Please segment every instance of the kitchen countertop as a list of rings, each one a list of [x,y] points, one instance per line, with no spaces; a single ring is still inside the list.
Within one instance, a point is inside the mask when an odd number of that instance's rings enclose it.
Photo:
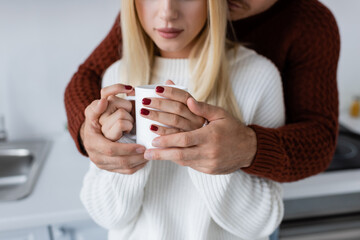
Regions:
[[[0,202],[0,231],[43,226],[62,223],[78,221],[88,221],[90,218],[80,201],[79,194],[81,188],[82,180],[88,168],[89,160],[79,154],[69,134],[63,133],[53,139],[53,145],[33,191],[30,196],[24,199],[12,202]],[[348,171],[327,172],[296,182],[283,184],[284,188],[284,201],[324,196],[343,194],[360,192],[360,170],[346,170]]]
[[[284,191],[284,201],[289,200],[303,198],[319,197],[323,196],[345,194],[359,192],[360,194],[360,169],[355,169],[353,170],[347,170],[326,172],[304,179],[296,182],[288,183],[283,183]]]
[[[79,196],[83,178],[88,168],[88,159],[79,154],[69,134],[63,133],[54,138],[51,148],[37,182],[32,193],[26,198],[17,201],[9,202],[0,202],[0,231],[43,226],[60,223],[89,220],[90,218],[80,201]]]

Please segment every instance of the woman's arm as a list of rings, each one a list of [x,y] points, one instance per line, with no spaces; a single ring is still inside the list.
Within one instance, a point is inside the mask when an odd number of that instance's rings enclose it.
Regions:
[[[132,109],[132,104],[128,101],[114,96],[106,97],[104,96],[116,89],[125,89],[125,85],[116,82],[122,79],[117,71],[122,61],[118,61],[109,67],[104,74],[102,82],[103,88],[101,92],[102,99],[95,105],[88,107],[85,113],[86,117],[86,121],[90,121],[92,125],[98,125],[99,127],[96,132],[104,137],[110,143],[106,143],[111,151],[121,151],[121,156],[108,159],[101,158],[97,161],[90,162],[90,168],[84,179],[81,194],[81,200],[92,218],[100,225],[108,229],[114,229],[130,227],[135,223],[143,201],[144,192],[144,188],[150,173],[151,164],[144,160],[142,153],[132,153],[127,151],[134,147],[139,147],[131,137],[135,136],[129,133],[133,127],[134,120],[130,113]],[[104,106],[105,110],[99,111],[100,106],[105,100],[108,104]],[[133,90],[129,90],[122,93],[129,93]]]
[[[90,105],[93,100],[100,98],[101,81],[101,77],[104,71],[113,63],[121,57],[121,44],[120,15],[118,15],[112,28],[106,37],[87,59],[79,68],[72,78],[66,89],[64,98],[67,115],[69,132],[74,140],[78,149],[82,154],[86,155],[86,152],[82,145],[80,135],[80,129],[85,119],[84,112],[87,106]]]
[[[270,180],[261,178],[247,174],[240,170],[224,175],[212,175],[200,172],[189,168],[189,173],[193,183],[203,198],[214,221],[223,228],[229,232],[239,237],[246,239],[255,239],[268,236],[273,232],[280,223],[283,216],[282,190],[281,185]],[[244,62],[246,67],[239,71],[235,76],[236,81],[233,84],[233,88],[236,93],[245,120],[254,123],[268,127],[278,127],[284,124],[285,117],[282,86],[279,74],[275,67],[266,60],[258,57],[259,56],[250,57]],[[252,99],[252,107],[248,106],[244,99]],[[254,76],[255,72],[257,77],[249,78],[249,76]],[[245,81],[250,78],[252,81]]]
[[[282,188],[279,184],[272,181],[249,175],[241,171],[225,175],[212,175],[199,172],[189,168],[189,174],[193,183],[201,195],[214,221],[221,227],[227,231],[243,239],[255,239],[269,236],[281,222],[283,215]]]
[[[81,201],[92,218],[101,226],[107,229],[114,229],[123,228],[132,224],[135,223],[143,202],[144,192],[144,188],[148,178],[151,168],[151,162],[149,163],[143,168],[131,175],[109,172],[98,168],[90,161],[90,167],[84,179],[80,195]]]

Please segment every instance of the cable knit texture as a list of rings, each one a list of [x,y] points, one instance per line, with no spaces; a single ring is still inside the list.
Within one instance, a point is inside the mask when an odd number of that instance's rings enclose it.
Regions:
[[[286,116],[286,126],[274,129],[267,128],[256,125],[250,125],[256,132],[258,145],[256,156],[251,166],[243,170],[249,173],[268,178],[281,182],[295,181],[324,171],[330,162],[335,149],[336,143],[338,123],[338,95],[336,79],[336,75],[340,44],[339,34],[336,22],[330,11],[317,0],[279,0],[271,9],[254,17],[232,23],[238,40],[273,61],[281,73],[285,98]],[[121,54],[121,34],[118,16],[113,27],[108,35],[73,76],[65,92],[65,103],[68,119],[69,130],[80,151],[86,155],[79,140],[79,131],[84,119],[84,110],[94,99],[99,97],[101,76],[108,66],[120,58]]]
[[[98,168],[91,162],[89,172],[85,175],[81,196],[81,200],[93,219],[100,225],[109,230],[109,240],[152,239],[156,240],[181,239],[194,240],[267,239],[280,223],[283,215],[282,190],[280,184],[267,179],[257,177],[239,170],[231,174],[223,175],[210,175],[199,172],[187,167],[180,166],[170,161],[150,161],[144,168],[131,175],[112,173]],[[265,127],[279,127],[285,123],[285,113],[280,75],[276,68],[270,61],[250,50],[240,46],[236,55],[230,62],[230,77],[234,93],[246,123],[261,125]],[[190,87],[189,61],[185,59],[168,59],[156,57],[151,80],[151,84],[163,84],[169,77],[178,85]],[[121,60],[114,63],[105,73],[103,80],[103,87],[122,81],[119,71]],[[126,142],[131,141],[131,137],[124,136],[119,141]],[[228,54],[229,58],[235,54]]]

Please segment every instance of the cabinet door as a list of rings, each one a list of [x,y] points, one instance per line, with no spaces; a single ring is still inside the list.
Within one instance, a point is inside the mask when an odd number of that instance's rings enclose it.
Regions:
[[[92,221],[85,221],[83,222],[77,222],[61,224],[52,226],[52,231],[53,239],[56,240],[106,240],[107,238],[107,230],[104,229],[99,226]]]
[[[14,230],[10,231],[0,232],[0,240],[50,240],[50,237],[49,232],[47,227],[42,227],[40,228],[32,228],[28,229]]]

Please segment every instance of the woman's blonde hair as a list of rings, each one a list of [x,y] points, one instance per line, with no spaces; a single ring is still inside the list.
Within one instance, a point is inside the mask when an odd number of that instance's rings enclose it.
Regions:
[[[228,46],[226,39],[227,13],[228,9],[226,0],[208,0],[208,19],[205,27],[198,37],[197,42],[191,51],[190,56],[191,83],[190,90],[196,100],[222,107],[239,119],[243,120],[229,80],[228,60],[226,54]],[[124,62],[122,71],[125,75],[126,83],[136,86],[150,84],[151,72],[156,48],[154,43],[145,32],[140,23],[135,6],[135,0],[122,0],[121,15],[121,23],[123,46],[123,60]]]

